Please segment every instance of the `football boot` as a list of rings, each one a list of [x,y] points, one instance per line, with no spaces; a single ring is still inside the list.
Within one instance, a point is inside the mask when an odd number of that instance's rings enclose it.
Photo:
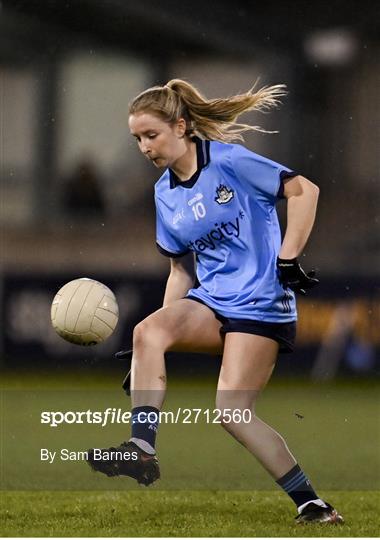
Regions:
[[[103,449],[89,449],[87,461],[92,470],[102,473],[110,477],[119,476],[128,476],[137,480],[138,483],[148,486],[161,477],[157,457],[146,452],[141,449],[133,442],[123,442],[120,446]]]
[[[323,523],[340,524],[344,522],[342,516],[329,504],[325,502],[325,507],[317,505],[313,502],[309,502],[302,510],[295,518],[296,522],[300,524],[307,523]]]

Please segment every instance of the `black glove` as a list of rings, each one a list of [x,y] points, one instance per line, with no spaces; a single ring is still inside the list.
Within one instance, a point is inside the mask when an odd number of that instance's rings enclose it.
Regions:
[[[133,352],[133,349],[129,349],[131,350],[123,350],[118,352],[114,355],[117,360],[122,360],[127,359],[131,360]]]
[[[306,274],[298,262],[297,258],[291,259],[280,259],[278,256],[277,261],[277,267],[280,284],[285,288],[290,288],[295,292],[306,296],[306,289],[310,289],[319,283],[319,280],[313,276],[315,276],[314,269]]]
[[[123,350],[116,353],[115,354],[115,358],[119,360],[123,360],[127,359],[131,360],[133,352],[132,348],[129,350]],[[131,389],[130,388],[130,384],[131,370],[129,370],[123,381],[122,386],[122,387],[127,395],[130,396]]]
[[[125,391],[126,395],[130,396],[131,394],[131,386],[130,388],[131,382],[131,370],[129,370],[124,379],[122,385],[123,390]]]

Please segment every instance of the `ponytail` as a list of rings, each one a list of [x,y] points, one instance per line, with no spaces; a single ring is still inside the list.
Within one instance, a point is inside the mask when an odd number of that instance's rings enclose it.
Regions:
[[[231,142],[235,140],[243,140],[242,132],[255,131],[268,132],[260,127],[247,124],[241,124],[236,121],[241,114],[248,111],[267,111],[277,106],[280,102],[279,98],[286,95],[286,87],[282,84],[264,87],[254,92],[254,87],[245,93],[225,98],[207,99],[191,84],[180,79],[173,79],[163,86],[157,86],[149,89],[140,94],[130,103],[129,114],[135,114],[139,112],[150,112],[157,115],[163,120],[172,123],[183,117],[187,123],[187,135],[197,135],[204,139]]]

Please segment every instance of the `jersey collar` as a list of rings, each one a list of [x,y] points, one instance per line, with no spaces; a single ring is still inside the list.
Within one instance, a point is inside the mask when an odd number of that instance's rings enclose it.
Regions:
[[[173,189],[178,186],[186,188],[192,188],[195,184],[203,168],[209,164],[210,160],[210,141],[201,139],[195,136],[191,138],[196,143],[197,161],[197,171],[193,174],[191,178],[185,181],[181,181],[174,172],[173,170],[169,169],[170,177],[170,188]]]

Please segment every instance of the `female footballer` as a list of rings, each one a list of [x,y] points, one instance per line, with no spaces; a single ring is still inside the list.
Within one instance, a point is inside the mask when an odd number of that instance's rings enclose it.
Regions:
[[[175,78],[165,85],[149,88],[134,99],[129,106],[129,128],[144,156],[164,172],[155,185],[155,198],[157,221],[157,247],[162,254],[170,258],[170,270],[162,307],[134,328],[131,375],[132,427],[131,439],[116,448],[104,449],[104,459],[95,459],[93,450],[89,450],[88,461],[92,468],[109,476],[128,475],[147,486],[161,476],[154,448],[159,416],[166,392],[166,375],[164,353],[168,351],[222,354],[222,363],[217,387],[216,406],[219,410],[252,411],[250,423],[235,421],[227,414],[222,415],[222,426],[252,453],[298,507],[297,522],[317,522],[338,523],[344,520],[331,505],[320,499],[281,436],[255,415],[255,402],[270,379],[279,352],[291,352],[294,345],[296,326],[295,293],[302,293],[319,282],[312,273],[305,274],[297,260],[305,245],[314,223],[319,190],[312,182],[286,167],[254,153],[231,141],[242,140],[244,132],[260,128],[236,122],[241,113],[253,110],[264,111],[276,106],[285,92],[285,85],[276,85],[222,99],[206,99],[192,84]],[[287,227],[282,241],[275,205],[280,198],[287,199]]]

